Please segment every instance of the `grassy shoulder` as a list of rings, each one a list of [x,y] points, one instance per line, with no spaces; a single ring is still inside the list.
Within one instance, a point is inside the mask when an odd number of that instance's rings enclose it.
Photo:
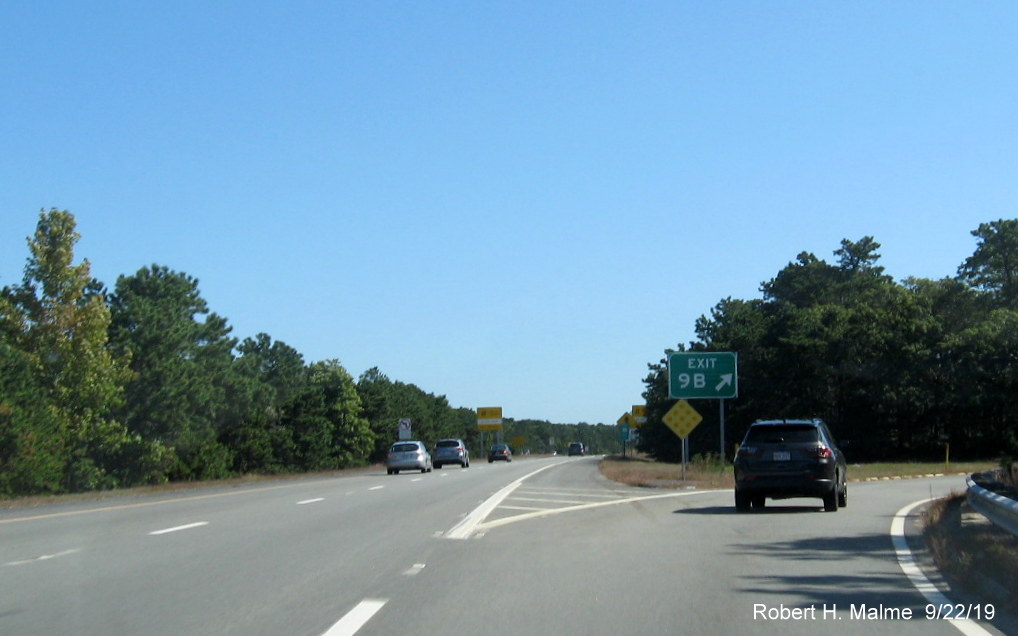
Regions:
[[[952,583],[969,592],[977,598],[992,599],[1014,613],[1018,613],[1018,597],[1014,592],[1018,587],[1018,538],[993,524],[969,507],[964,494],[955,494],[934,503],[927,511],[924,532],[927,545],[939,569]]]
[[[30,508],[54,504],[80,502],[104,501],[114,499],[123,499],[148,495],[193,491],[211,488],[233,488],[268,483],[309,479],[323,479],[362,474],[373,471],[385,470],[381,464],[328,471],[280,474],[250,474],[221,480],[169,482],[171,483],[117,489],[46,495],[35,495],[11,497],[0,496],[0,510]]]
[[[601,472],[608,478],[631,486],[673,488],[694,488],[717,489],[734,488],[734,478],[731,465],[713,460],[696,458],[687,464],[684,478],[682,464],[661,463],[639,456],[631,457],[610,456],[601,461]],[[850,464],[848,472],[849,481],[868,481],[947,474],[969,474],[995,468],[994,461],[954,463],[936,462],[925,463],[919,462],[859,464]]]

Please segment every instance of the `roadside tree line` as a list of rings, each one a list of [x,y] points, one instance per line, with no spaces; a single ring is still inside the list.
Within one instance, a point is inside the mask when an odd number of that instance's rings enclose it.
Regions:
[[[134,274],[119,276],[112,290],[92,277],[88,259],[75,264],[74,247],[80,237],[72,213],[55,209],[41,213],[35,234],[28,240],[29,254],[21,283],[0,288],[0,496],[69,492],[188,480],[218,479],[248,473],[290,473],[362,466],[382,460],[402,418],[412,419],[415,438],[431,442],[447,436],[468,439],[476,454],[481,441],[473,409],[452,407],[445,397],[390,378],[374,367],[355,380],[337,359],[308,363],[297,350],[263,333],[242,340],[233,336],[227,319],[211,311],[199,292],[198,279],[161,265],[144,266]],[[606,446],[612,428],[507,420],[505,434],[540,452],[552,451],[554,437],[563,446],[574,439]]]
[[[1018,395],[1018,219],[983,223],[971,234],[977,238],[976,251],[959,266],[956,276],[937,280],[911,278],[896,283],[878,263],[880,244],[868,236],[858,241],[843,240],[831,264],[805,251],[761,286],[762,298],[747,300],[724,298],[695,324],[696,341],[666,352],[666,359],[651,364],[644,382],[649,421],[641,432],[640,448],[656,458],[680,461],[680,442],[660,420],[675,401],[668,398],[666,360],[670,351],[735,351],[739,357],[739,397],[726,402],[725,448],[729,457],[749,424],[757,419],[819,417],[827,421],[837,438],[850,441],[847,452],[852,461],[946,459],[1018,456],[1018,413],[1013,406]],[[719,453],[719,401],[689,401],[705,418],[689,438],[693,453]]]

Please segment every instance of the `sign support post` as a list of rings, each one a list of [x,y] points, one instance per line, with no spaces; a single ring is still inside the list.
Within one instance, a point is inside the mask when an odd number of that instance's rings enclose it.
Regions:
[[[719,456],[722,463],[724,463],[726,458],[725,431],[725,399],[723,398],[719,400],[720,404],[720,414],[719,418],[720,424],[720,452]]]

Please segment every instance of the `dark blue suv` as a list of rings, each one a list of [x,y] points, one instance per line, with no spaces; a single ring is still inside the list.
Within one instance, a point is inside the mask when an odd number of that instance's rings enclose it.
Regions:
[[[738,511],[765,507],[765,498],[780,499],[799,497],[818,497],[822,499],[825,511],[833,512],[847,505],[847,462],[825,423],[820,419],[802,420],[783,419],[758,421],[750,426],[736,455],[734,463],[735,481],[735,504]]]

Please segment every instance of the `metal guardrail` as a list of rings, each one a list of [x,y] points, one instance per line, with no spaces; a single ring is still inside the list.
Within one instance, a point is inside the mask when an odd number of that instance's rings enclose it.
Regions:
[[[1005,529],[1013,535],[1018,536],[1018,501],[1009,498],[986,489],[978,485],[971,475],[966,478],[967,488],[967,500],[972,507],[996,525]]]

